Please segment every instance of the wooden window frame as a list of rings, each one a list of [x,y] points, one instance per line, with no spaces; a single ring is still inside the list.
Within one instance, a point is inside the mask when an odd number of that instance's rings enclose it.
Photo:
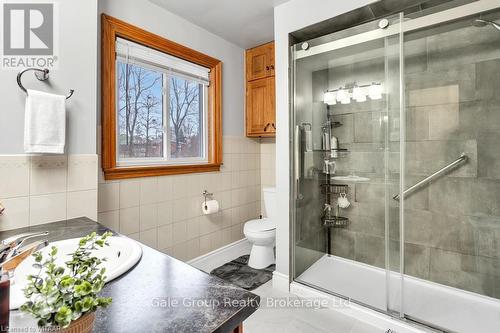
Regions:
[[[102,140],[102,167],[106,181],[107,180],[170,175],[219,171],[222,164],[222,62],[216,59],[184,46],[134,26],[105,14],[102,14],[101,86]],[[116,69],[115,65],[116,53],[116,37],[125,39],[196,64],[210,69],[208,95],[207,126],[208,162],[200,164],[132,166],[117,166],[116,145],[117,141],[116,106]]]

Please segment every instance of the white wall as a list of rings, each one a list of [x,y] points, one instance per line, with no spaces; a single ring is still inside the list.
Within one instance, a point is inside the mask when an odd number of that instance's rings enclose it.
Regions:
[[[275,162],[276,158],[276,149],[275,138],[261,138],[260,141],[260,171],[261,175],[260,179],[261,189],[261,194],[264,187],[276,187],[276,166]],[[264,199],[263,195],[261,195],[261,215],[267,218],[267,214],[265,210]]]
[[[96,121],[97,47],[98,43],[96,39],[97,31],[97,0],[61,0],[56,1],[59,5],[59,69],[51,71],[50,85],[38,82],[32,73],[27,73],[23,78],[24,87],[63,94],[67,94],[70,88],[75,90],[74,96],[68,101],[67,108],[68,125],[67,130],[67,144],[66,153],[71,154],[96,154]],[[19,88],[16,82],[17,71],[8,71],[0,70],[0,154],[23,154],[24,107],[25,95]]]
[[[16,81],[17,71],[0,71],[0,200],[7,210],[0,218],[0,230],[7,230],[84,216],[95,219],[97,215],[96,99],[97,88],[97,0],[57,0],[59,12],[59,68],[51,71],[49,83],[38,82],[31,71],[23,77],[24,87],[62,94],[67,94],[71,88],[76,91],[67,104],[67,125],[66,154],[58,156],[28,156],[24,154],[23,143],[25,94],[18,87]]]
[[[278,194],[278,207],[282,207],[279,212],[279,218],[277,222],[277,228],[276,251],[277,255],[276,270],[279,273],[274,276],[287,276],[291,278],[290,266],[291,258],[290,246],[289,197],[290,188],[289,184],[290,176],[290,168],[289,139],[291,135],[289,128],[290,115],[289,108],[289,34],[300,29],[374,2],[374,0],[333,1],[325,0],[293,0],[275,8],[276,88],[277,133],[276,142],[276,171],[276,183]],[[275,286],[287,285],[276,281]]]
[[[59,0],[60,18],[60,68],[51,73],[51,88],[40,84],[30,75],[24,78],[25,86],[63,93],[75,88],[75,94],[68,103],[68,155],[35,157],[23,156],[0,156],[0,201],[6,206],[6,212],[0,219],[0,230],[4,230],[50,222],[84,215],[96,220],[99,207],[99,220],[116,230],[124,231],[150,245],[155,246],[182,259],[188,259],[243,237],[243,225],[246,220],[257,217],[260,213],[260,141],[244,137],[244,50],[233,44],[145,0],[92,0]],[[103,12],[219,59],[223,62],[223,166],[220,173],[142,179],[125,182],[106,182],[101,178],[97,186],[98,163],[96,153],[96,131],[100,122],[96,116],[100,98],[98,69],[100,61],[98,54],[100,41],[99,14]],[[23,154],[24,96],[16,84],[16,72],[2,72],[0,76],[0,155]],[[206,188],[222,201],[222,212],[213,221],[199,217],[201,191]],[[165,195],[153,198],[159,202],[151,202],[141,197],[131,203],[123,198],[144,191],[145,186],[156,188]],[[194,203],[187,220],[183,214],[189,211],[178,209]],[[189,196],[183,197],[178,193],[190,184]],[[169,185],[174,182],[184,185],[181,190]],[[96,204],[99,186],[99,206]],[[172,205],[174,201],[182,205]],[[170,204],[170,209],[162,209]]]
[[[129,236],[181,260],[189,260],[235,241],[243,238],[243,225],[247,220],[257,218],[260,214],[260,145],[258,140],[249,139],[244,136],[244,50],[237,46],[189,22],[146,0],[99,0],[99,11],[183,45],[209,55],[223,61],[223,103],[222,107],[223,129],[223,165],[220,172],[186,175],[155,177],[118,181],[105,181],[101,175],[98,187],[99,194],[98,219],[100,223]],[[201,213],[202,193],[204,189],[212,192],[221,205],[221,211],[217,214],[205,216]]]
[[[243,136],[244,130],[244,50],[236,45],[229,42],[146,0],[99,0],[99,12],[107,14],[173,41],[201,52],[223,61],[223,103],[222,107],[223,119],[223,135]]]

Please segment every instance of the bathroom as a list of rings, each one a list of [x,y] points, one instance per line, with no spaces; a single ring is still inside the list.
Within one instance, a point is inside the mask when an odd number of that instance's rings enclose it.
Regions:
[[[37,251],[48,255],[52,245],[70,256],[79,239],[94,232],[108,239],[109,249],[101,250],[108,274],[99,289],[97,307],[73,316],[65,330],[92,317],[89,328],[71,332],[391,332],[496,332],[500,324],[500,240],[499,196],[500,156],[496,148],[500,126],[500,5],[496,0],[356,0],[345,2],[318,0],[229,1],[127,0],[63,0],[29,1],[7,0],[1,2],[3,16],[0,121],[0,237],[2,244],[0,295],[0,311],[0,331],[37,328],[41,310],[30,306],[23,291]],[[42,319],[48,324],[57,325],[61,309]]]

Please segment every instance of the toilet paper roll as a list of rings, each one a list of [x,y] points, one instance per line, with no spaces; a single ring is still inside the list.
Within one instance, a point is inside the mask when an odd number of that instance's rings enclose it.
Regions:
[[[210,201],[203,202],[202,205],[202,210],[204,215],[214,214],[218,212],[219,210],[219,203],[215,200],[208,200]]]

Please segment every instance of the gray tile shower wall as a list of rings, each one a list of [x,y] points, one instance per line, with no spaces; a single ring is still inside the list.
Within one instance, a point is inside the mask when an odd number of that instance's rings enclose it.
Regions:
[[[493,29],[478,29],[474,27],[463,27],[458,29],[442,30],[429,37],[417,36],[405,46],[418,45],[418,50],[407,50],[405,79],[406,89],[406,186],[412,184],[457,158],[463,151],[470,157],[467,164],[440,178],[407,199],[405,207],[405,272],[417,277],[494,297],[500,298],[500,150],[498,146],[500,139],[500,34]],[[373,101],[330,106],[328,110],[321,100],[323,91],[350,82],[384,81],[384,59],[380,58],[365,63],[333,68],[313,73],[313,102],[316,108],[330,113],[335,121],[340,121],[344,126],[333,129],[342,147],[351,150],[349,157],[339,160],[337,173],[347,175],[354,172],[358,175],[369,177],[370,181],[363,183],[349,183],[349,198],[352,206],[342,212],[351,222],[347,229],[333,229],[331,252],[336,255],[385,268],[385,234],[386,230],[384,204],[387,190],[390,197],[398,191],[399,165],[399,119],[395,115],[387,128],[383,125],[387,110],[385,101]],[[399,227],[398,204],[390,198],[389,221],[390,248],[389,265],[392,269],[399,269]],[[301,236],[304,241],[316,237],[317,229],[311,227]],[[387,162],[391,185],[385,186],[384,173]],[[386,131],[390,142],[386,161],[384,140]]]

